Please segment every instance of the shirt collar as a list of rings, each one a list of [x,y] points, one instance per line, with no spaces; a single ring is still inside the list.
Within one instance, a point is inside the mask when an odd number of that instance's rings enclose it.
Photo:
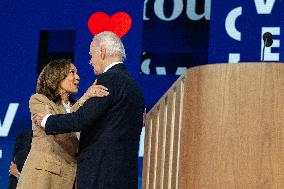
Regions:
[[[66,113],[71,113],[71,103],[69,101],[66,103],[65,104],[62,100],[62,103],[66,111]]]
[[[118,61],[116,62],[114,62],[109,65],[104,69],[103,73],[107,72],[110,68],[118,64],[122,63],[124,62]]]
[[[65,109],[70,108],[71,108],[71,103],[69,101],[66,103],[63,101],[61,101]]]

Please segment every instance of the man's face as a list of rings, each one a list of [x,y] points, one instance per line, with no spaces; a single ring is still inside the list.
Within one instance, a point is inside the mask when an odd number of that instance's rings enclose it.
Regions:
[[[96,49],[95,42],[92,42],[90,46],[90,53],[89,53],[91,57],[90,61],[90,65],[94,66],[93,67],[93,68],[95,75],[99,75],[103,73],[103,61],[100,55],[100,50]]]

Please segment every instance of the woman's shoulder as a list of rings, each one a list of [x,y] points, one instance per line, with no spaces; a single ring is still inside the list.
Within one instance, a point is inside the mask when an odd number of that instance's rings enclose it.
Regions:
[[[37,94],[33,94],[30,98],[29,103],[30,105],[33,104],[43,103],[48,105],[48,104],[53,106],[57,106],[56,105],[53,101],[49,100],[46,96],[42,94],[36,93]]]
[[[36,93],[37,94],[33,94],[30,98],[30,102],[34,102],[38,101],[42,102],[46,101],[50,101],[46,96],[42,94]]]

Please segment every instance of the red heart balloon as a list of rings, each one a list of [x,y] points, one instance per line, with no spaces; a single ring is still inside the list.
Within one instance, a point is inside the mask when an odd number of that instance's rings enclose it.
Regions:
[[[132,25],[132,20],[130,16],[127,13],[123,12],[118,12],[114,14],[110,17],[105,13],[103,12],[97,12],[93,14],[89,17],[88,23],[88,27],[91,33],[94,35],[104,31],[111,31],[121,38],[122,37],[126,34],[127,34],[130,29]]]

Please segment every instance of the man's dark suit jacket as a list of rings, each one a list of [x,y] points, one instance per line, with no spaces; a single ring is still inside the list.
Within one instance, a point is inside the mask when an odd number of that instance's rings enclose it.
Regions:
[[[63,115],[52,115],[47,120],[45,130],[47,134],[55,134],[78,131],[81,131],[78,162],[77,179],[77,185],[78,189],[137,189],[137,175],[139,139],[143,123],[144,99],[140,90],[135,82],[128,73],[124,64],[117,64],[104,73],[97,77],[98,84],[106,86],[109,91],[109,95],[105,97],[89,99],[77,112]]]
[[[26,129],[28,130],[24,130],[17,136],[16,141],[14,146],[13,155],[14,159],[13,160],[14,162],[17,166],[19,172],[21,172],[26,159],[29,153],[31,147],[32,137],[32,129]],[[9,177],[8,189],[16,189],[17,184],[18,180],[15,176],[11,175]]]

